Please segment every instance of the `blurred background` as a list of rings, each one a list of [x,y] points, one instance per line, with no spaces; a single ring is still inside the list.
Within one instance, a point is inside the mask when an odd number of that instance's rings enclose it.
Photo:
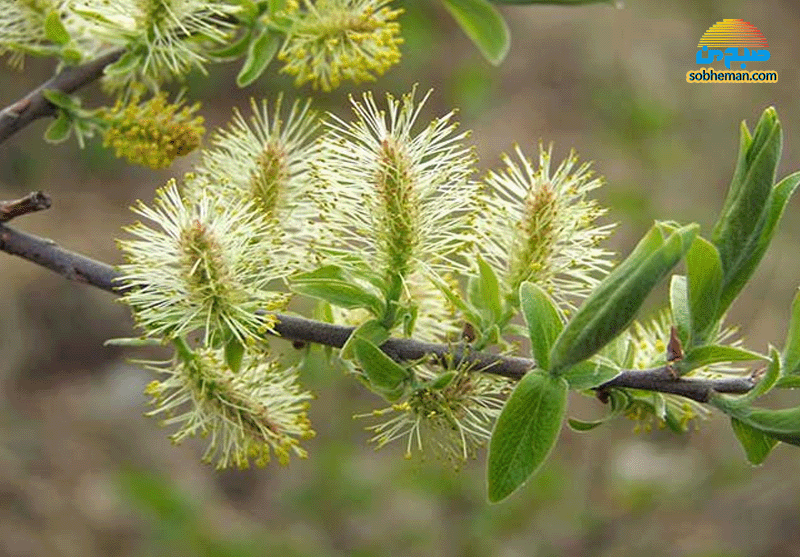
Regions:
[[[748,466],[724,416],[716,415],[682,438],[665,432],[633,433],[634,424],[622,418],[586,435],[565,429],[551,459],[521,492],[500,506],[485,503],[484,455],[459,471],[440,461],[404,460],[399,445],[374,452],[361,422],[351,417],[380,405],[380,401],[336,372],[308,365],[303,381],[317,396],[310,413],[318,436],[306,444],[311,458],[265,469],[218,472],[200,463],[203,440],[174,447],[154,420],[144,417],[147,373],[125,359],[142,355],[102,345],[106,338],[134,335],[127,312],[110,295],[64,279],[24,261],[0,255],[0,556],[166,555],[237,556],[275,555],[298,556],[525,556],[574,555],[735,557],[800,555],[800,451],[781,445],[761,468]],[[786,134],[780,176],[800,168],[800,33],[800,7],[792,0],[627,1],[625,7],[504,7],[513,34],[510,55],[498,69],[487,64],[437,3],[416,1],[405,4],[403,61],[371,88],[401,94],[414,84],[435,90],[424,114],[430,118],[458,106],[463,127],[472,130],[483,170],[499,165],[499,155],[517,142],[532,155],[539,140],[554,142],[557,160],[575,148],[608,182],[596,195],[610,210],[606,221],[621,223],[609,246],[625,255],[655,218],[699,222],[708,234],[722,202],[735,160],[740,121],[753,125],[765,107],[776,106]],[[0,199],[11,199],[40,188],[53,196],[53,208],[16,221],[13,225],[103,261],[120,262],[113,239],[133,218],[127,208],[137,199],[152,201],[154,189],[191,167],[191,156],[162,173],[129,166],[92,141],[82,152],[72,141],[53,147],[42,140],[46,122],[36,123],[0,146]],[[750,347],[764,351],[770,342],[782,347],[790,302],[800,281],[800,199],[790,203],[775,240],[755,276],[729,314]],[[685,72],[693,68],[697,42],[707,28],[724,18],[743,18],[763,31],[773,57],[764,67],[780,72],[778,84],[686,84]],[[246,107],[248,96],[311,95],[311,89],[294,90],[288,78],[271,76],[242,91],[234,86],[237,64],[212,67],[210,76],[192,75],[187,97],[201,100],[209,129],[228,121],[232,106]],[[52,63],[30,59],[23,74],[0,68],[0,106],[12,102],[52,74]],[[346,93],[362,90],[351,85],[331,94],[316,94],[316,106],[346,115]],[[588,419],[603,412],[597,400],[573,395],[569,414]],[[85,92],[85,105],[94,106],[104,99],[95,85]],[[663,289],[652,300],[650,310],[664,302]],[[790,392],[777,402],[799,404]]]

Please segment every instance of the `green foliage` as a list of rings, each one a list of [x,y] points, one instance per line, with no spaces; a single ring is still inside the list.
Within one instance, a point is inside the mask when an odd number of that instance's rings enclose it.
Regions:
[[[644,300],[657,283],[674,267],[689,248],[697,230],[697,225],[689,225],[670,233],[665,226],[656,223],[627,258],[603,280],[583,303],[557,339],[551,354],[551,367],[554,373],[562,373],[569,367],[589,358],[609,342],[631,323]]]
[[[411,378],[409,370],[394,361],[376,345],[363,338],[356,337],[351,341],[353,354],[357,362],[368,378],[371,386],[374,391],[390,401],[398,400],[402,395],[405,389],[405,382]]]
[[[507,55],[510,45],[510,37],[508,27],[505,21],[496,9],[486,0],[442,0],[443,4],[487,60],[494,65],[499,65]]]
[[[563,378],[540,372],[530,372],[520,380],[505,405],[495,425],[489,448],[487,471],[489,501],[495,503],[502,501],[519,488],[544,462],[552,450],[559,434],[566,409],[568,386]]]
[[[534,283],[523,282],[520,288],[520,301],[523,316],[527,325],[534,358],[539,368],[543,370],[549,370],[550,366],[549,353],[556,339],[563,329],[563,323],[556,305],[543,289]]]

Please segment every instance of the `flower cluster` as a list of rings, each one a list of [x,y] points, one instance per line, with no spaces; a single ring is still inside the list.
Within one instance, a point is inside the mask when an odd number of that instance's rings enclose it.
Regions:
[[[285,65],[282,71],[296,76],[296,85],[311,82],[313,87],[328,91],[339,86],[342,80],[348,79],[357,83],[372,80],[400,60],[399,47],[403,40],[399,37],[400,25],[394,21],[403,10],[390,9],[388,0],[315,0],[302,0],[304,9],[291,12],[290,17],[292,21],[288,35],[278,55]]]
[[[218,468],[236,467],[247,468],[251,459],[259,466],[263,466],[270,461],[271,452],[281,464],[287,464],[292,453],[303,459],[308,455],[299,445],[299,441],[315,436],[305,412],[310,394],[301,390],[297,383],[297,370],[293,368],[283,369],[280,363],[263,355],[247,354],[240,370],[235,374],[227,367],[220,351],[206,348],[197,351],[187,360],[176,359],[165,366],[149,364],[148,369],[167,376],[163,380],[151,382],[145,392],[152,397],[151,404],[156,407],[147,415],[162,416],[164,426],[178,425],[178,429],[170,438],[176,443],[195,435],[210,436],[210,442],[202,459],[209,463],[216,459]]]
[[[415,373],[419,383],[403,401],[358,417],[365,418],[382,418],[389,415],[388,420],[367,428],[375,434],[371,440],[379,448],[398,439],[404,440],[406,445],[406,458],[411,458],[415,448],[422,453],[427,446],[439,457],[448,460],[457,466],[468,459],[475,457],[476,450],[488,443],[493,425],[512,387],[511,382],[503,378],[475,372],[463,366],[445,371],[434,371],[426,365],[415,366]]]
[[[417,132],[414,127],[427,97],[417,102],[413,91],[401,99],[387,97],[387,110],[380,109],[371,94],[365,94],[361,102],[351,99],[356,118],[352,123],[331,115],[320,158],[313,164],[313,174],[321,188],[314,195],[329,241],[325,251],[333,261],[380,284],[388,299],[397,301],[405,288],[404,283],[413,273],[448,272],[457,264],[454,255],[471,247],[470,226],[476,206],[477,185],[470,180],[474,159],[472,151],[462,145],[467,133],[457,133],[452,112],[434,120]]]
[[[540,144],[538,166],[525,156],[519,146],[515,149],[518,161],[504,154],[505,170],[489,172],[485,181],[490,190],[485,200],[486,207],[477,223],[481,239],[480,246],[485,258],[496,270],[508,295],[515,298],[522,282],[531,281],[543,287],[559,302],[569,307],[570,297],[585,296],[611,267],[610,252],[598,246],[609,235],[615,225],[596,226],[595,221],[606,212],[593,200],[586,199],[587,194],[601,185],[601,180],[593,177],[589,163],[576,166],[577,158],[573,152],[552,171],[551,166],[551,148],[544,149]]]
[[[198,148],[205,130],[203,126],[204,118],[195,115],[200,103],[190,106],[182,106],[180,102],[170,103],[166,100],[166,93],[160,92],[144,103],[140,103],[140,95],[135,93],[126,104],[120,99],[113,108],[100,110],[99,115],[107,125],[104,134],[104,146],[114,148],[116,157],[124,157],[133,163],[155,168],[162,168],[170,165],[175,158],[186,155]]]

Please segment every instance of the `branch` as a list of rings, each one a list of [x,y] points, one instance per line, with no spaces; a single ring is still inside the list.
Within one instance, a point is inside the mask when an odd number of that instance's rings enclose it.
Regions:
[[[69,94],[99,79],[107,66],[117,61],[123,53],[124,49],[115,49],[89,62],[76,66],[68,66],[53,77],[22,98],[0,111],[0,144],[18,131],[37,119],[55,114],[55,108],[43,95],[44,90],[56,90]]]
[[[111,266],[61,248],[52,241],[17,231],[0,223],[0,250],[23,258],[45,267],[69,279],[88,284],[116,295],[124,295],[126,287],[119,283],[120,273]],[[396,360],[409,361],[432,356],[436,362],[472,363],[474,370],[518,379],[536,366],[533,360],[472,351],[468,345],[451,345],[426,343],[410,339],[390,338],[380,348]],[[715,379],[675,378],[668,366],[645,370],[626,370],[610,381],[596,388],[600,392],[610,388],[621,387],[675,394],[704,403],[714,392],[740,394],[750,391],[755,383],[751,377],[739,377]],[[291,341],[309,342],[341,348],[354,329],[350,327],[336,325],[284,314],[275,314],[278,319],[272,334]]]

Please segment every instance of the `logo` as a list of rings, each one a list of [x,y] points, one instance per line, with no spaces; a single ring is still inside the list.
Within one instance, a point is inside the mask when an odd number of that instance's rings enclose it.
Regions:
[[[771,57],[767,41],[759,29],[752,24],[741,19],[726,19],[711,26],[701,37],[695,57],[696,64],[710,67],[691,70],[686,73],[686,81],[690,83],[774,83],[778,81],[778,72],[752,68],[753,64],[768,61]],[[726,69],[714,69],[711,64],[721,61]]]

